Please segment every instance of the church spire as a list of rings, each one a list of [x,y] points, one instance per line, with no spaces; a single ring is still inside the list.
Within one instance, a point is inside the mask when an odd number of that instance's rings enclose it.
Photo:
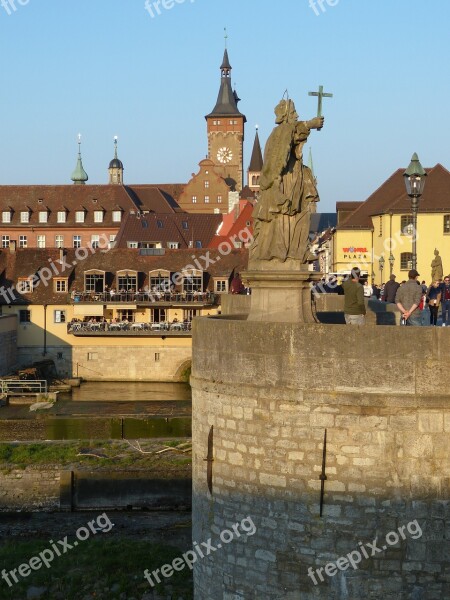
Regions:
[[[235,115],[237,116],[244,117],[244,122],[246,122],[245,115],[241,114],[237,106],[239,99],[236,91],[233,91],[231,83],[231,73],[232,69],[229,58],[227,48],[225,47],[222,63],[220,67],[221,73],[221,80],[217,102],[212,112],[204,118],[215,117],[226,117]]]
[[[114,185],[123,185],[123,175],[124,167],[122,161],[119,160],[118,155],[118,138],[116,135],[114,138],[114,158],[110,161],[108,169],[109,173],[109,184]]]
[[[88,180],[88,176],[84,169],[82,164],[81,151],[81,133],[78,136],[78,155],[77,164],[75,169],[72,174],[71,179],[75,185],[84,185],[87,180]]]
[[[260,142],[258,132],[258,125],[256,125],[256,131],[252,153],[250,163],[248,170],[248,185],[252,191],[258,191],[260,188],[260,178],[263,166],[263,160]]]

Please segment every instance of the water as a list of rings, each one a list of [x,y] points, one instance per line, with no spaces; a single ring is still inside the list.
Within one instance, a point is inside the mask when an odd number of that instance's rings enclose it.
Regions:
[[[85,382],[78,388],[73,388],[72,394],[60,394],[56,406],[56,419],[49,415],[46,421],[46,439],[60,440],[69,439],[87,439],[158,438],[189,437],[191,433],[191,387],[184,383],[127,382]]]
[[[73,402],[78,401],[108,402],[115,401],[152,401],[167,402],[191,400],[191,389],[188,383],[128,382],[87,382],[82,384],[79,388],[73,388],[71,398]],[[61,395],[65,400],[67,395]]]

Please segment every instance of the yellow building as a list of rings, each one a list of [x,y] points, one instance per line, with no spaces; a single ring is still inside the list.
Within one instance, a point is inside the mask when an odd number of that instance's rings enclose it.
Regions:
[[[83,248],[64,252],[53,249],[8,249],[0,252],[0,304],[3,315],[17,315],[17,355],[19,366],[29,365],[44,358],[54,360],[60,376],[75,376],[91,380],[171,381],[182,379],[191,362],[191,322],[194,317],[216,314],[220,308],[220,293],[227,293],[233,274],[247,266],[247,250],[230,248],[220,250],[168,250],[153,254],[147,249],[102,249]]]
[[[408,279],[408,272],[412,267],[412,223],[411,200],[407,197],[403,174],[405,169],[399,169],[364,202],[346,203],[337,203],[338,223],[333,240],[333,272],[349,272],[355,265],[366,271],[374,283],[381,284],[389,279],[390,274],[395,274],[398,282]],[[417,269],[420,274],[420,281],[425,280],[428,285],[431,281],[431,263],[434,258],[434,252],[437,248],[443,261],[444,275],[450,271],[450,172],[438,163],[435,167],[428,169],[424,193],[420,200],[417,223]]]

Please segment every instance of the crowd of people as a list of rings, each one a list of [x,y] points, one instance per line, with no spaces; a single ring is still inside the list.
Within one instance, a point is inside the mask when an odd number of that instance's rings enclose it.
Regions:
[[[372,286],[365,280],[364,285],[360,282],[361,274],[359,268],[354,268],[345,282],[340,286],[345,296],[344,311],[346,324],[364,324],[366,311],[364,298],[370,298],[396,305],[402,314],[402,324],[411,326],[438,325],[439,315],[443,326],[450,326],[450,276],[438,279],[427,285],[425,281],[419,282],[420,275],[415,269],[411,269],[408,274],[408,279],[398,283],[395,275],[391,275],[389,281],[380,287]],[[339,293],[338,286],[334,286],[333,292]]]

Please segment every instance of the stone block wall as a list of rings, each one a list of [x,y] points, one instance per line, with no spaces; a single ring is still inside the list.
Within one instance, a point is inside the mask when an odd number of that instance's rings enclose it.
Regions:
[[[17,361],[17,334],[16,330],[17,324],[17,318],[14,314],[10,316],[0,316],[0,376],[8,375],[15,369]]]
[[[13,469],[9,471],[0,471],[0,511],[12,511],[19,510],[24,511],[55,510],[59,509],[60,499],[60,472],[59,468],[51,469],[41,469],[28,467],[25,469]]]
[[[236,539],[195,563],[195,597],[199,599],[268,600],[360,600],[365,597],[380,600],[440,600],[450,596],[450,389],[444,383],[450,356],[450,332],[439,328],[361,327],[259,323],[222,319],[207,319],[195,322],[193,353],[193,510],[194,540],[200,542],[212,537],[217,544],[220,532],[250,515],[258,531],[252,536]],[[211,425],[214,431],[213,495],[208,494],[206,469],[207,441]],[[326,474],[323,517],[319,517],[323,440],[327,428]],[[360,550],[361,560],[356,567],[336,568],[336,561]],[[377,552],[366,546],[376,540]],[[366,547],[367,559],[360,548]]]

